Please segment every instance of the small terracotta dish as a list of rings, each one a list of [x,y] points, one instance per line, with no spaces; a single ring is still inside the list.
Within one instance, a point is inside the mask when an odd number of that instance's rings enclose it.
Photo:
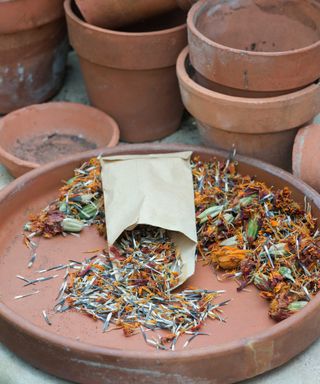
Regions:
[[[102,148],[116,146],[119,140],[119,129],[117,123],[107,114],[92,107],[76,103],[62,102],[52,102],[50,103],[29,106],[12,112],[0,120],[0,163],[4,164],[13,176],[17,177],[48,162],[79,152]]]
[[[268,303],[260,297],[258,291],[252,286],[247,292],[238,292],[235,280],[219,280],[210,267],[198,261],[195,274],[188,280],[188,286],[226,290],[223,297],[234,300],[223,310],[227,322],[207,321],[202,330],[210,335],[196,338],[188,348],[182,348],[187,336],[183,335],[177,344],[175,352],[157,350],[145,343],[140,333],[126,338],[121,330],[102,333],[102,323],[77,312],[71,311],[54,314],[53,308],[65,271],[57,271],[58,277],[41,283],[35,287],[30,286],[23,288],[23,282],[17,278],[18,274],[30,279],[40,275],[35,271],[66,263],[69,259],[79,261],[91,256],[92,249],[102,249],[106,243],[105,237],[98,235],[96,228],[85,228],[80,237],[56,237],[50,240],[33,238],[38,244],[36,260],[32,268],[27,268],[30,252],[22,240],[23,227],[30,212],[38,212],[57,196],[61,181],[71,177],[75,169],[91,156],[99,155],[98,150],[83,154],[79,154],[46,165],[26,174],[12,183],[0,193],[0,293],[0,341],[26,361],[38,368],[73,382],[88,384],[110,384],[125,383],[158,384],[204,383],[227,384],[246,379],[280,366],[307,348],[320,334],[320,295],[316,296],[304,309],[278,324],[268,317]],[[248,174],[277,188],[290,187],[295,200],[303,205],[305,196],[311,204],[313,217],[320,218],[320,197],[315,191],[287,172],[259,161],[239,156],[239,173]],[[180,145],[130,145],[104,150],[105,155],[161,153],[190,150],[204,161],[215,157],[219,160],[225,159],[229,153],[210,149]],[[15,301],[14,296],[32,292],[38,288],[40,293]],[[44,309],[52,321],[50,325],[44,320],[42,314]],[[119,215],[127,213],[120,210]]]

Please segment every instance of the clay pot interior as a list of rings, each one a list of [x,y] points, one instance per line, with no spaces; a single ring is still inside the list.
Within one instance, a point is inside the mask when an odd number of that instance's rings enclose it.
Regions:
[[[63,263],[69,259],[80,260],[84,257],[83,251],[104,246],[105,241],[94,228],[86,228],[79,238],[69,236],[65,238],[59,237],[49,240],[40,239],[35,266],[31,269],[27,268],[29,253],[21,239],[22,228],[30,212],[36,212],[57,196],[57,190],[61,185],[61,181],[70,178],[74,169],[80,165],[89,155],[78,154],[72,158],[49,164],[32,172],[15,181],[0,197],[0,240],[2,244],[0,278],[1,299],[0,306],[0,340],[21,357],[37,367],[63,378],[81,383],[102,384],[106,377],[110,377],[110,383],[118,383],[120,377],[126,382],[132,381],[139,382],[144,378],[149,383],[178,384],[182,375],[184,380],[223,383],[229,383],[251,377],[282,364],[308,346],[319,334],[319,328],[316,324],[320,320],[319,307],[320,298],[316,297],[301,312],[278,324],[274,323],[267,315],[267,304],[252,286],[248,292],[237,292],[235,283],[231,281],[220,282],[210,268],[198,263],[196,273],[187,284],[210,289],[226,289],[225,298],[234,298],[233,302],[225,308],[224,312],[227,322],[207,321],[203,330],[211,335],[196,338],[189,349],[183,349],[184,337],[177,346],[177,351],[168,353],[151,348],[144,343],[140,334],[125,338],[120,330],[103,334],[100,323],[78,313],[70,311],[55,315],[52,311],[64,272],[56,279],[41,284],[40,294],[18,301],[13,299],[15,295],[21,294],[24,284],[14,276],[21,274],[27,278],[33,276],[36,270]],[[262,163],[239,157],[239,171],[243,174],[255,175],[258,179],[276,187],[290,186],[295,199],[303,204],[305,194],[313,206],[313,215],[320,217],[320,201],[318,195],[290,175],[280,170]],[[145,153],[159,153],[183,150],[192,150],[206,161],[214,156],[220,159],[227,157],[227,153],[196,147],[155,145],[151,146],[128,146],[105,151],[107,155]],[[44,321],[40,313],[45,309],[53,322],[50,328]],[[99,151],[94,151],[89,156],[98,155]],[[272,353],[265,352],[272,346]]]
[[[228,47],[240,50],[256,52],[281,52],[294,50],[309,46],[320,40],[320,7],[318,2],[313,0],[309,1],[293,0],[295,1],[283,0],[259,0],[257,1],[245,0],[227,2],[218,0],[208,0],[200,12],[195,22],[196,26],[203,35],[217,43]]]
[[[320,73],[318,64],[320,59],[320,3],[316,0],[240,0],[234,1],[212,0],[198,0],[189,11],[187,22],[188,26],[188,37],[191,61],[197,71],[207,79],[231,89],[238,89],[248,92],[264,92],[267,97],[281,95],[281,91],[292,92],[311,84],[320,77]]]
[[[123,25],[139,21],[158,14],[164,13],[177,7],[175,0],[137,0],[133,2],[125,0],[76,0],[76,3],[84,18],[89,23],[104,28],[113,28],[120,27]]]
[[[104,113],[91,107],[80,104],[64,102],[53,102],[39,105],[33,105],[13,112],[0,120],[0,159],[14,176],[18,176],[45,163],[76,153],[99,148],[115,146],[119,140],[119,129],[117,123],[110,117]]]
[[[173,28],[182,24],[185,23],[187,12],[180,9],[174,9],[159,15],[156,15],[143,20],[139,21],[132,22],[121,26],[112,28],[112,30],[123,32],[129,32],[135,33],[150,32]],[[72,0],[71,7],[76,16],[83,21],[85,21],[76,3]],[[108,29],[107,25],[104,29]]]

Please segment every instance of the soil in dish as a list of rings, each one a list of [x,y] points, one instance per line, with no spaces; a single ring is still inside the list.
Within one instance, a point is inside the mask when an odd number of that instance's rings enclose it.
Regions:
[[[97,145],[83,137],[77,135],[53,133],[54,134],[34,136],[25,140],[17,140],[12,150],[13,155],[24,160],[41,164],[44,164],[62,157],[68,155],[97,148]]]

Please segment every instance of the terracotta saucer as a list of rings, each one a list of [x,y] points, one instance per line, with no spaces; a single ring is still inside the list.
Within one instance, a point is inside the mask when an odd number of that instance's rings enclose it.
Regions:
[[[59,237],[49,240],[40,240],[36,262],[32,269],[27,268],[29,253],[22,241],[22,228],[30,212],[38,211],[55,197],[62,180],[70,177],[74,168],[89,157],[89,153],[77,155],[52,163],[28,173],[15,181],[0,194],[0,238],[1,244],[0,265],[0,340],[22,358],[34,366],[57,376],[80,383],[100,384],[105,383],[154,383],[161,384],[174,383],[231,383],[255,376],[283,364],[309,346],[320,334],[320,295],[301,311],[285,321],[276,324],[267,316],[267,304],[253,287],[247,292],[238,293],[234,282],[220,282],[213,271],[199,263],[195,275],[189,280],[190,285],[211,288],[226,289],[224,297],[235,299],[223,310],[228,322],[208,321],[203,329],[211,335],[196,338],[186,349],[182,348],[185,339],[181,338],[175,352],[158,351],[147,345],[140,334],[125,339],[121,330],[102,334],[102,324],[78,313],[68,311],[61,314],[53,314],[52,309],[65,272],[59,272],[59,277],[38,286],[41,293],[19,300],[14,300],[14,296],[31,291],[33,287],[24,288],[22,281],[16,278],[17,273],[29,279],[37,274],[37,270],[65,262],[70,259],[82,260],[87,250],[104,246],[104,239],[98,236],[94,228],[84,230],[80,238],[69,236],[65,238]],[[276,187],[290,186],[295,199],[303,203],[305,195],[311,203],[315,217],[320,217],[320,196],[305,184],[286,172],[261,162],[239,156],[239,171],[244,174],[250,174]],[[136,145],[105,150],[106,155],[130,153],[149,153],[191,150],[205,160],[215,156],[219,159],[225,158],[227,153],[214,150],[182,145]],[[46,310],[52,322],[50,327],[42,318],[42,310]],[[92,151],[90,155],[97,155],[99,151]]]
[[[75,153],[82,152],[98,148],[113,147],[119,143],[119,131],[118,124],[107,114],[92,107],[81,104],[66,102],[51,102],[43,104],[33,105],[12,112],[0,120],[0,162],[5,165],[13,176],[17,177],[43,164]]]

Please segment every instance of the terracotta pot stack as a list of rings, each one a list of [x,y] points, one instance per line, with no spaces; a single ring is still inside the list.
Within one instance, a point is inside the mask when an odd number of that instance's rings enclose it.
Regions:
[[[294,139],[298,129],[311,121],[320,110],[320,65],[320,2],[313,0],[304,1],[296,0],[240,0],[236,2],[229,2],[217,0],[199,0],[190,10],[187,23],[188,27],[189,52],[184,49],[179,58],[177,68],[183,102],[190,113],[195,117],[205,145],[229,150],[234,145],[240,153],[261,159],[287,169],[291,169],[291,156]]]
[[[24,106],[45,101],[54,95],[62,85],[68,49],[67,33],[63,11],[63,0],[15,0],[13,1],[0,1],[0,115]]]
[[[114,0],[66,0],[65,5],[70,41],[78,55],[89,98],[92,105],[106,112],[116,119],[120,127],[120,139],[130,142],[140,142],[159,139],[174,132],[179,126],[183,110],[175,68],[178,55],[187,43],[186,13],[179,8],[175,0],[144,0],[138,1]],[[178,0],[185,5],[190,4],[189,0]],[[148,17],[141,22],[136,21],[144,17]]]

